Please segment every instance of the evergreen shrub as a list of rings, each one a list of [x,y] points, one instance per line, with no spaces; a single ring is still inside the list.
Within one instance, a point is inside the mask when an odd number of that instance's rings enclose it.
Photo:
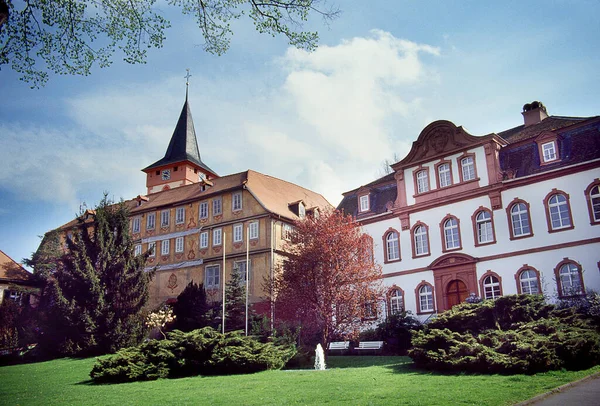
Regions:
[[[546,303],[542,296],[524,295],[503,296],[495,301],[486,301],[480,304],[463,304],[441,314],[437,319],[426,325],[424,330],[415,332],[412,340],[413,348],[407,352],[418,366],[439,370],[490,373],[533,373],[564,368],[574,370],[587,368],[600,363],[600,336],[592,324],[571,308],[558,309]]]
[[[209,327],[186,332],[177,330],[167,333],[167,340],[150,340],[137,347],[126,348],[107,358],[98,360],[90,373],[91,378],[98,383],[112,382],[113,383],[199,375],[236,374],[250,373],[272,369],[281,369],[296,352],[294,345],[281,346],[270,343],[262,343],[251,337],[244,336],[239,331],[222,334]]]

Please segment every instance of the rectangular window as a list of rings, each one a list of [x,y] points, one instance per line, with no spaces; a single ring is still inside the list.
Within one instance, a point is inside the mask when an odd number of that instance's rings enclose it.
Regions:
[[[217,228],[213,230],[213,241],[212,245],[214,246],[218,246],[222,244],[222,230],[221,228]]]
[[[200,233],[200,248],[207,248],[208,246],[208,231],[205,231]]]
[[[365,196],[360,196],[360,210],[361,212],[368,211],[369,209],[369,195],[363,195]]]
[[[162,240],[161,245],[161,255],[169,255],[170,249],[170,240],[168,239],[166,240]]]
[[[201,202],[199,206],[199,217],[200,219],[204,219],[208,218],[208,202],[204,201],[205,202]]]
[[[237,192],[232,194],[232,211],[237,211],[242,210],[242,192]]]
[[[141,255],[142,251],[142,246],[140,244],[136,244],[134,248],[134,255],[136,256]]]
[[[245,284],[246,280],[246,267],[247,263],[244,259],[244,261],[238,261],[234,262],[234,272],[238,273],[240,276],[241,282]],[[248,275],[251,280],[251,265],[248,269]]]
[[[550,142],[542,144],[543,158],[544,162],[549,162],[555,160],[556,160],[556,152],[555,143],[553,142]]]
[[[235,224],[233,227],[233,242],[239,242],[243,241],[243,225],[241,224]]]
[[[140,233],[141,225],[141,221],[140,217],[136,217],[133,219],[132,232],[135,233]]]
[[[183,207],[178,207],[176,210],[176,224],[183,224],[185,221],[185,208]]]
[[[461,160],[462,181],[467,181],[475,179],[475,172],[474,161],[472,157],[466,157]]]
[[[150,252],[150,257],[154,257],[156,254],[156,242],[149,242],[148,245],[148,249]]]
[[[205,284],[206,288],[218,288],[220,284],[220,265],[211,265],[205,267]]]
[[[257,222],[253,222],[249,224],[249,238],[252,239],[258,239],[259,237],[259,223]]]
[[[213,199],[213,216],[216,216],[222,214],[222,201],[220,197]]]
[[[283,224],[282,238],[286,240],[291,240],[293,229],[293,228],[291,225],[287,224]]]
[[[443,164],[438,167],[439,185],[439,187],[446,187],[451,185],[451,176],[450,165],[448,164]]]
[[[155,213],[148,213],[147,216],[147,224],[146,226],[147,230],[154,230],[155,228],[155,217],[156,217]]]
[[[416,176],[417,184],[417,193],[423,193],[429,191],[429,183],[428,174],[426,170],[422,170],[418,172],[417,172]]]
[[[170,223],[170,211],[168,210],[166,210],[161,212],[161,227],[168,227]]]
[[[175,241],[175,251],[176,253],[180,253],[184,251],[184,238],[182,235],[181,237],[177,237]]]

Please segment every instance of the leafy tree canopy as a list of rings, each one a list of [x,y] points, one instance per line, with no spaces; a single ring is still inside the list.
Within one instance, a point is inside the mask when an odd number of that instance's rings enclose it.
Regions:
[[[48,81],[48,73],[88,75],[94,65],[105,67],[111,64],[114,52],[119,49],[124,55],[124,60],[129,63],[145,63],[148,48],[162,48],[170,23],[166,16],[168,7],[177,8],[184,14],[194,18],[200,29],[206,51],[219,55],[228,50],[232,33],[231,22],[242,17],[250,18],[259,32],[274,36],[280,34],[287,37],[290,44],[302,49],[313,50],[319,38],[316,32],[301,31],[310,14],[317,13],[327,20],[337,17],[339,11],[333,8],[325,10],[318,7],[326,0],[169,0],[158,5],[156,0],[0,0],[0,66],[8,65],[21,75],[21,79],[37,87]]]
[[[372,316],[373,309],[382,296],[381,267],[374,263],[372,252],[372,241],[364,235],[351,217],[337,211],[325,210],[318,216],[309,216],[295,224],[296,230],[287,249],[288,256],[273,282],[273,289],[276,295],[275,309],[280,313],[280,317],[293,319],[301,323],[304,334],[317,333],[325,349],[333,336],[356,336],[365,318]]]

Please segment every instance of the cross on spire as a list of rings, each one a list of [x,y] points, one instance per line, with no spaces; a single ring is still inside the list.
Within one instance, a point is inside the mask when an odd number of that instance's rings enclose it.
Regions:
[[[189,79],[192,75],[189,73],[190,69],[188,68],[186,69],[187,73],[184,77],[185,79],[186,77],[186,100],[187,100],[189,84]]]

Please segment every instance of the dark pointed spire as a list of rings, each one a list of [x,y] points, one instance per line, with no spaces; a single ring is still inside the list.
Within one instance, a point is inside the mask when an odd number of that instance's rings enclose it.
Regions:
[[[151,169],[173,163],[188,161],[198,166],[211,174],[217,175],[213,170],[203,163],[201,159],[197,141],[191,112],[188,101],[188,97],[187,82],[186,83],[186,99],[176,126],[164,157],[160,160],[142,170],[147,171]],[[187,79],[190,76],[188,71]]]

